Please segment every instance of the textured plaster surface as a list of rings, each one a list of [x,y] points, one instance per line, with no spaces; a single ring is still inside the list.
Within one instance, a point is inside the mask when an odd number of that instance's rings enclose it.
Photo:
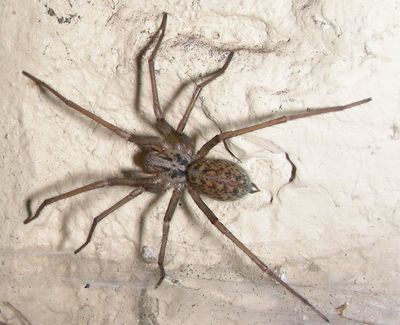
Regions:
[[[37,221],[24,225],[30,199],[33,210],[46,198],[134,167],[133,157],[137,149],[42,92],[20,72],[24,69],[43,79],[67,96],[112,123],[140,134],[155,134],[146,56],[140,61],[140,53],[161,21],[161,12],[169,12],[166,36],[156,61],[161,103],[171,124],[177,125],[199,76],[220,67],[230,49],[236,52],[227,72],[203,91],[186,129],[199,145],[220,131],[250,125],[277,113],[346,103],[371,96],[373,102],[349,111],[296,121],[233,139],[230,146],[261,191],[236,202],[206,201],[215,213],[251,249],[332,319],[333,324],[400,324],[399,272],[400,180],[400,93],[398,79],[400,71],[400,5],[398,1],[112,1],[4,1],[0,9],[0,155],[0,321],[10,324],[230,324],[321,324],[320,318],[265,276],[208,223],[189,197],[185,197],[172,222],[166,260],[167,280],[159,289],[153,289],[158,277],[156,261],[169,193],[157,198],[152,194],[144,194],[105,219],[96,230],[92,243],[77,256],[72,253],[85,239],[93,218],[127,193],[127,188],[99,189],[47,207]],[[291,171],[283,152],[287,152],[298,168],[296,180],[285,187]],[[213,149],[212,156],[232,159],[221,145]],[[347,303],[343,319],[334,309]]]

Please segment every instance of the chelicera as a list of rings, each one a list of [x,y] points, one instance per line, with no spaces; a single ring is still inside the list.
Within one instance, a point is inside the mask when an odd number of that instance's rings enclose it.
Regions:
[[[154,64],[155,58],[165,33],[167,16],[164,12],[160,27],[152,37],[159,37],[148,60],[153,100],[153,107],[156,120],[156,124],[161,136],[140,136],[122,129],[106,121],[66,98],[49,85],[31,74],[23,71],[24,75],[34,81],[38,87],[48,91],[57,97],[69,107],[81,113],[126,140],[134,143],[144,151],[145,157],[143,170],[132,173],[128,176],[111,178],[95,182],[59,195],[44,200],[33,215],[24,220],[25,224],[37,219],[43,208],[50,204],[87,191],[110,186],[122,186],[133,187],[132,191],[112,206],[95,217],[86,240],[74,253],[80,252],[91,240],[94,230],[99,222],[114,211],[136,197],[146,191],[162,192],[172,188],[172,195],[163,222],[161,246],[158,261],[160,276],[157,286],[161,284],[165,276],[164,264],[165,254],[171,220],[175,210],[186,189],[195,203],[215,227],[241,250],[265,273],[313,310],[320,317],[329,323],[329,319],[304,297],[285,282],[255,255],[222,224],[202,199],[200,194],[204,194],[212,198],[223,201],[236,200],[250,193],[258,192],[258,188],[253,184],[245,171],[237,164],[226,160],[205,158],[210,150],[219,143],[231,138],[261,129],[293,120],[331,112],[342,111],[369,102],[371,97],[342,106],[320,108],[278,117],[255,125],[217,134],[196,152],[192,140],[183,133],[189,117],[201,91],[206,85],[221,75],[226,70],[232,59],[234,52],[229,53],[223,66],[212,74],[204,81],[197,85],[181,120],[176,128],[172,127],[164,118],[159,101]]]

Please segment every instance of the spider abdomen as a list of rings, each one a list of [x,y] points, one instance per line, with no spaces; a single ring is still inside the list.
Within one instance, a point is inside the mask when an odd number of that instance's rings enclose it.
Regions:
[[[246,172],[236,164],[230,161],[215,159],[199,159],[192,162],[187,169],[187,180],[190,185],[198,191],[212,198],[219,200],[236,200],[251,192],[254,186]]]

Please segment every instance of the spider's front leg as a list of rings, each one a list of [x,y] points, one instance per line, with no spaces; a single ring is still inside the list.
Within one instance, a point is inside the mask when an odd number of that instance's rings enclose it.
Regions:
[[[23,70],[23,75],[24,75],[32,80],[42,89],[46,90],[50,92],[58,98],[65,104],[69,107],[77,111],[121,137],[126,140],[134,143],[140,146],[157,150],[161,150],[164,146],[164,142],[161,138],[148,136],[139,136],[118,127],[94,114],[72,101],[68,99],[48,84],[29,73]]]
[[[88,117],[97,123],[105,127],[126,140],[134,142],[135,135],[116,126],[104,120],[98,116],[90,112],[74,102],[68,99],[62,95],[52,87],[45,82],[37,78],[31,74],[25,71],[22,71],[22,74],[27,77],[34,81],[41,89],[45,89],[47,90],[57,97],[64,103],[68,106],[77,111]]]

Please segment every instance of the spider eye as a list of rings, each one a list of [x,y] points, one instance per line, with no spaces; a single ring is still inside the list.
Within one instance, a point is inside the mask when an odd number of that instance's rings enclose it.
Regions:
[[[249,191],[249,193],[254,194],[252,193],[260,192],[260,189],[253,183],[251,183],[251,187]]]

